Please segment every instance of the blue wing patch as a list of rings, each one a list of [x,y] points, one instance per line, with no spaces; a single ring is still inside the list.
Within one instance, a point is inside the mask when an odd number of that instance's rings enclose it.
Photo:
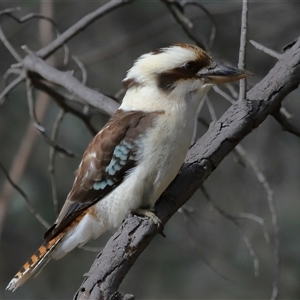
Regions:
[[[130,160],[134,160],[136,155],[131,150],[136,146],[137,142],[136,140],[134,144],[132,144],[123,140],[120,144],[115,147],[112,158],[109,164],[105,169],[105,171],[109,176],[113,176],[109,179],[104,179],[100,181],[96,181],[93,185],[93,189],[98,190],[104,190],[107,186],[111,186],[115,184],[118,180],[114,177],[118,171],[120,171],[125,164]]]
[[[115,182],[111,179],[106,179],[104,180],[95,182],[93,186],[94,189],[97,190],[102,190],[106,188],[106,186],[112,186]]]

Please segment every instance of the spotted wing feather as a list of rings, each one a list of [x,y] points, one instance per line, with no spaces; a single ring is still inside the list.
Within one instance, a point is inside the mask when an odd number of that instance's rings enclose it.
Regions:
[[[85,151],[82,161],[77,171],[76,177],[72,188],[56,222],[46,233],[44,237],[47,241],[52,239],[60,233],[66,226],[86,209],[100,200],[120,184],[124,179],[128,173],[137,163],[138,139],[143,136],[152,125],[155,117],[162,112],[147,113],[140,111],[125,112],[119,109],[106,125],[94,138]]]

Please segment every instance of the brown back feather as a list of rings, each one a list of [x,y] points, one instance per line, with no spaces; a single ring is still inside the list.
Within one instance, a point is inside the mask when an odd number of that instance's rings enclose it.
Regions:
[[[82,161],[77,171],[77,175],[71,190],[56,222],[46,233],[44,237],[47,242],[59,234],[63,229],[86,209],[100,200],[120,184],[126,176],[129,170],[135,167],[137,161],[136,155],[139,145],[135,141],[147,131],[153,124],[154,119],[163,112],[155,112],[149,113],[138,111],[125,112],[119,109],[105,126],[93,139],[84,153]],[[117,151],[118,147],[126,152],[121,155]],[[103,188],[95,189],[95,184]],[[126,160],[121,158],[126,155]],[[105,186],[107,182],[111,183]]]

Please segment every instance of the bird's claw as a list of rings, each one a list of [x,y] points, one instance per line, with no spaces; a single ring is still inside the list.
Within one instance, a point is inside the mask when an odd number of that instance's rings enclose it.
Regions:
[[[130,212],[139,216],[143,216],[147,217],[152,220],[153,223],[158,227],[162,226],[162,221],[158,218],[154,212],[154,209],[147,209],[139,208],[132,211]]]

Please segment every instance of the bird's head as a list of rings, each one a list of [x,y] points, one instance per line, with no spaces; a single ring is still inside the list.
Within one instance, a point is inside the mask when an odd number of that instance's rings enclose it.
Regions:
[[[169,92],[176,88],[177,85],[183,82],[197,83],[195,87],[201,88],[205,84],[215,84],[226,83],[238,80],[251,74],[249,71],[223,65],[216,64],[208,53],[202,49],[196,46],[188,44],[175,44],[169,47],[159,49],[141,56],[136,60],[133,66],[128,72],[126,77],[123,81],[126,88],[135,87],[147,84],[155,84],[165,92]]]
[[[210,55],[202,49],[196,46],[188,44],[176,44],[142,55],[135,61],[133,66],[128,72],[126,77],[123,81],[125,87],[127,91],[132,90],[137,91],[145,88],[152,91],[147,92],[154,96],[162,94],[165,96],[171,95],[173,99],[182,99],[193,92],[198,98],[202,98],[212,85],[216,84],[232,82],[246,77],[251,74],[250,72],[240,69],[223,65],[216,64]]]

